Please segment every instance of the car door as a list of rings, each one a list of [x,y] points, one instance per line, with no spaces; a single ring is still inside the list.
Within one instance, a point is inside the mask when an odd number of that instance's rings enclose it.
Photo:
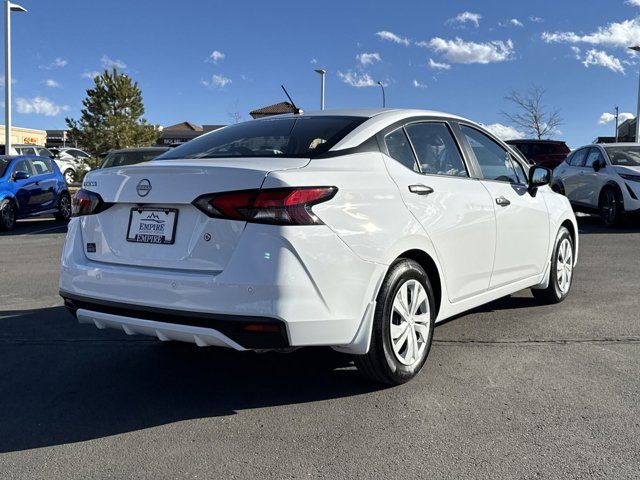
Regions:
[[[583,184],[583,179],[585,172],[585,166],[586,158],[590,148],[581,148],[572,154],[571,158],[566,170],[562,170],[559,174],[563,184],[565,194],[570,201],[575,203],[579,203]]]
[[[417,122],[409,123],[390,132],[380,138],[388,171],[398,187],[406,205],[424,229],[434,245],[439,262],[442,267],[449,300],[456,302],[488,290],[494,257],[496,236],[495,216],[491,197],[479,181],[470,175],[458,145],[447,122]]]
[[[49,210],[55,208],[56,200],[56,193],[57,181],[50,158],[33,158],[29,160],[34,174],[33,178],[35,185],[31,200],[32,208],[32,212],[39,212]]]
[[[31,166],[27,159],[22,159],[17,161],[13,167],[11,175],[12,180],[15,184],[15,195],[18,205],[18,214],[21,216],[27,215],[31,213],[31,198],[36,186],[32,178],[32,173]],[[23,172],[27,174],[29,178],[19,179],[15,179],[17,172]]]
[[[587,206],[594,208],[598,208],[600,192],[606,180],[606,166],[602,169],[595,170],[593,166],[594,162],[598,162],[599,165],[606,165],[605,159],[603,154],[599,147],[591,147],[588,152],[583,170],[579,195],[579,201]]]
[[[474,155],[483,177],[481,183],[489,193],[493,201],[496,219],[496,250],[493,271],[489,288],[495,288],[541,274],[545,266],[548,254],[549,238],[549,224],[548,211],[542,195],[529,193],[525,167],[496,140],[473,126],[460,124],[461,131]]]

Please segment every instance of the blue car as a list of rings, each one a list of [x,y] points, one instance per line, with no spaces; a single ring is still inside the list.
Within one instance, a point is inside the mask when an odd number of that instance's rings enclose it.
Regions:
[[[55,162],[46,157],[30,156],[0,156],[0,230],[10,230],[14,228],[17,219],[34,216],[45,215],[53,215],[57,220],[66,221],[71,217],[71,199],[66,182]]]

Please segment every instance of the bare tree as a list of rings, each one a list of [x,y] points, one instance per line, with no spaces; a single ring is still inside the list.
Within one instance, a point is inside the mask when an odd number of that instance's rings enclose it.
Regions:
[[[501,112],[503,116],[514,125],[537,137],[537,139],[547,138],[551,136],[563,122],[559,110],[555,109],[550,112],[544,104],[543,99],[545,92],[542,88],[533,85],[525,96],[513,90],[505,99],[513,103],[517,109],[516,113]]]

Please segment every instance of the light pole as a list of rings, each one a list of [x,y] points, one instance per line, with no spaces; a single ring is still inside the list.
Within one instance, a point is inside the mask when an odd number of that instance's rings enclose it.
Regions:
[[[636,143],[640,142],[640,78],[639,78],[638,101],[636,120],[635,139]],[[634,51],[636,52],[640,52],[640,45],[635,45],[637,46],[630,46],[629,48]]]
[[[382,101],[382,105],[384,109],[386,106],[386,102],[385,91],[383,83],[380,81],[378,81],[377,84],[381,87],[382,91],[382,97],[383,103]]]
[[[619,108],[617,105],[615,108],[615,143],[618,143],[618,135],[619,117]]]
[[[323,69],[315,69],[314,71],[319,74],[320,74],[321,78],[321,84],[320,103],[320,109],[323,110],[325,109],[325,79],[326,71]]]
[[[5,0],[5,154],[11,154],[11,42],[10,27],[11,21],[10,16],[12,11],[21,12],[27,12],[27,10],[21,6]]]

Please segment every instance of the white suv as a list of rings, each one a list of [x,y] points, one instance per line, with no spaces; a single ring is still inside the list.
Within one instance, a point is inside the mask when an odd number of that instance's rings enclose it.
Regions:
[[[429,351],[435,323],[528,287],[543,302],[560,302],[569,294],[578,251],[577,225],[569,201],[546,186],[551,173],[544,167],[529,167],[510,148],[474,122],[442,113],[416,110],[353,110],[279,116],[233,125],[199,137],[145,164],[92,171],[74,200],[74,210],[62,256],[60,294],[80,322],[170,340],[254,350],[324,345],[353,354],[356,365],[369,378],[392,385],[409,380],[422,368]]]
[[[581,147],[569,155],[565,161],[556,168],[553,175],[552,188],[559,193],[565,194],[576,210],[599,213],[605,225],[612,226],[618,222],[624,213],[640,212],[640,145],[633,143],[593,144]]]

